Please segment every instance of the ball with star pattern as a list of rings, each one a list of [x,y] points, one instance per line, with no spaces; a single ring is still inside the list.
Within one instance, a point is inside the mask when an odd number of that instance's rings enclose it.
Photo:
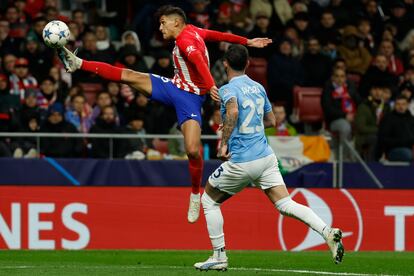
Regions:
[[[53,20],[46,25],[43,30],[43,39],[46,45],[53,48],[60,48],[66,45],[70,36],[70,32],[68,27],[64,22],[57,20]]]

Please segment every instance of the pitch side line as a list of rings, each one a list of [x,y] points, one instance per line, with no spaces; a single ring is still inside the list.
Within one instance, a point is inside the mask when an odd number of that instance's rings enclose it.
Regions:
[[[327,275],[350,276],[398,276],[394,274],[371,274],[361,273],[339,272],[318,271],[310,270],[281,269],[261,268],[233,267],[232,267],[227,270],[232,271],[243,271],[266,272],[294,273],[304,274]],[[157,268],[180,269],[187,268],[192,269],[191,267],[185,266],[144,266],[137,265],[125,266],[119,266],[115,265],[111,266],[107,265],[95,266],[84,266],[80,267],[75,265],[45,266],[40,265],[38,266],[33,266],[20,265],[16,266],[1,266],[0,271],[3,269],[24,269],[47,268],[70,268],[72,267],[90,269],[106,269],[110,268],[135,269],[153,269]]]

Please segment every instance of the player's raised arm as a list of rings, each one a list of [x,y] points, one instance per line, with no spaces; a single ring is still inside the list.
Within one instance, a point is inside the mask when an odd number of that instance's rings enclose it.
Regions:
[[[226,152],[228,151],[228,142],[232,133],[234,129],[237,124],[238,118],[238,108],[237,99],[236,97],[232,97],[227,101],[225,106],[226,110],[226,114],[223,122],[222,135],[222,139],[220,148],[218,153],[218,157],[224,160],[226,160],[230,157],[230,153]]]
[[[206,62],[203,62],[203,53],[192,45],[191,41],[185,40],[177,41],[177,45],[182,53],[187,57],[189,61],[195,65],[200,75],[204,77],[204,80],[209,90],[210,95],[215,101],[219,101],[220,99],[218,95],[218,89],[215,84],[215,82],[212,76],[209,68]]]
[[[248,39],[244,37],[228,33],[216,31],[204,29],[199,29],[202,36],[206,41],[212,41],[221,42],[223,41],[231,43],[245,45],[251,47],[261,48],[265,47],[269,44],[272,43],[272,40],[268,38],[260,38]]]

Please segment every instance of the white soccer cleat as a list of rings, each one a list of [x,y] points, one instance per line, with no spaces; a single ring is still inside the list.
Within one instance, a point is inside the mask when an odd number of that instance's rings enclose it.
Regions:
[[[332,253],[333,261],[334,259],[335,264],[337,264],[341,263],[343,258],[344,252],[344,247],[341,240],[342,238],[342,232],[340,229],[336,228],[332,228],[328,234],[326,241]]]
[[[194,223],[198,220],[200,212],[200,202],[201,204],[200,194],[195,194],[191,193],[190,198],[189,206],[188,211],[188,217],[187,215],[188,222],[193,223]]]
[[[219,259],[215,258],[212,256],[210,256],[206,261],[202,262],[195,263],[194,266],[197,269],[201,271],[215,270],[222,271],[226,271],[228,267],[228,261],[227,257],[225,258]]]
[[[57,48],[58,54],[58,55],[64,66],[67,72],[72,73],[81,68],[81,67],[83,60],[79,58],[76,56],[77,52],[77,48],[73,53],[66,48],[67,47],[63,47],[58,49]]]

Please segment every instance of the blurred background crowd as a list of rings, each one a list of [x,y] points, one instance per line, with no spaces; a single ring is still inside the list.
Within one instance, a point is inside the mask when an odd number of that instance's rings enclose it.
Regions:
[[[267,135],[293,136],[309,131],[300,120],[294,98],[294,87],[313,87],[321,90],[320,101],[323,113],[323,121],[311,124],[310,133],[332,133],[337,137],[351,141],[365,160],[371,161],[383,158],[399,161],[412,161],[414,140],[414,0],[216,0],[149,1],[63,0],[0,0],[0,132],[97,133],[116,134],[120,133],[173,134],[178,132],[174,110],[150,101],[128,86],[105,81],[95,75],[79,71],[73,74],[66,73],[56,56],[55,50],[46,47],[42,39],[42,31],[47,22],[58,19],[67,23],[71,32],[68,49],[79,48],[79,58],[106,62],[120,67],[172,77],[174,72],[171,56],[173,42],[163,41],[154,14],[158,7],[165,4],[177,5],[184,9],[188,17],[188,22],[203,28],[228,32],[248,37],[270,37],[275,42],[265,49],[250,49],[252,68],[261,68],[251,72],[253,78],[261,82],[267,89],[277,120],[276,128],[267,130]],[[107,158],[109,154],[109,141],[98,139],[74,139],[42,138],[38,148],[34,138],[0,138],[0,156],[31,157],[42,155],[54,157],[84,157]],[[142,158],[152,148],[178,156],[184,156],[183,144],[178,140],[167,141],[143,139],[115,140],[112,150],[115,158]],[[228,43],[208,43],[211,71],[218,87],[226,83],[226,76],[221,59]],[[209,99],[204,106],[203,134],[218,134],[221,121],[218,106]],[[218,141],[206,141],[211,158],[215,156]]]

